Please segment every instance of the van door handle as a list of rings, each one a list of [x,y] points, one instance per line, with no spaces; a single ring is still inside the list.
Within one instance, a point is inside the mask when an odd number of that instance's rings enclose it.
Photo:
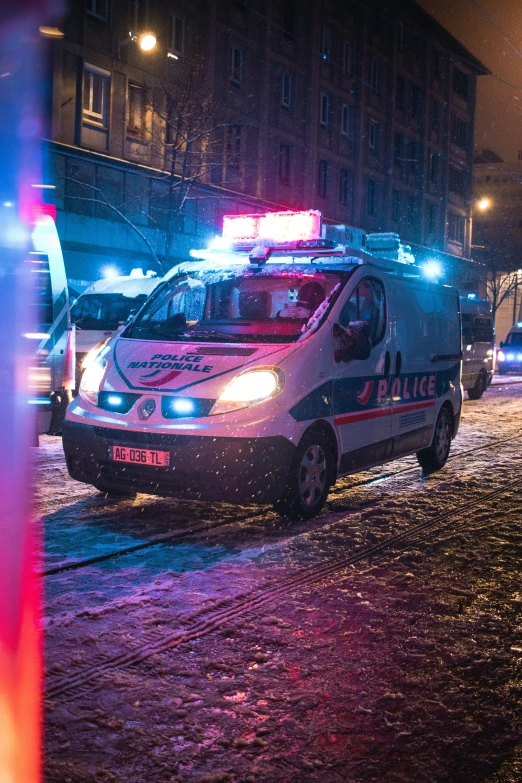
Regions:
[[[395,376],[399,376],[400,374],[402,362],[402,359],[401,352],[397,350],[396,357]]]
[[[384,374],[385,379],[389,376],[390,370],[391,361],[390,352],[386,351],[385,355]]]

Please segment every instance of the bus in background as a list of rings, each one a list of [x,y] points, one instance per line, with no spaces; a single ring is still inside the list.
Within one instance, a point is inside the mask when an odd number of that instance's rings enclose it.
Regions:
[[[473,400],[479,399],[492,381],[494,365],[494,341],[493,320],[490,306],[487,301],[479,298],[474,294],[460,297],[462,326],[463,359],[462,380],[463,387],[468,393],[468,397]]]
[[[78,298],[71,308],[71,319],[76,329],[76,377],[79,384],[81,374],[103,345],[128,321],[129,317],[137,313],[148,297],[163,279],[152,272],[143,273],[142,268],[132,269],[130,276],[119,276],[98,280],[88,287]]]
[[[35,312],[32,323],[37,324],[37,331],[26,336],[35,342],[34,359],[29,370],[30,403],[36,406],[38,433],[58,434],[61,429],[61,423],[75,383],[74,372],[74,332],[71,327],[68,289],[63,256],[55,222],[50,215],[40,214],[37,220],[32,234],[33,250],[29,252],[28,263],[33,282],[32,289]]]

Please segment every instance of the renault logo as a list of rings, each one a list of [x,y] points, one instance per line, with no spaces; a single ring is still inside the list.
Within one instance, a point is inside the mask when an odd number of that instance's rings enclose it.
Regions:
[[[156,408],[156,404],[154,400],[149,398],[143,401],[139,406],[138,410],[138,414],[139,418],[144,419],[148,419],[154,412]]]

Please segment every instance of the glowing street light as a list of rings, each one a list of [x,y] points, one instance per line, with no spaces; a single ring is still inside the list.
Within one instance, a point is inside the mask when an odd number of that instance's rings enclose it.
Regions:
[[[480,211],[484,211],[488,209],[491,205],[491,202],[489,198],[485,197],[480,199],[477,203],[477,207]]]
[[[151,51],[156,45],[157,41],[156,37],[152,32],[146,32],[141,34],[138,38],[138,42],[140,47],[143,51]]]

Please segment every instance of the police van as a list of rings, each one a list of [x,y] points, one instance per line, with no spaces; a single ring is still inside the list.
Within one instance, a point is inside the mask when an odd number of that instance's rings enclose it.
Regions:
[[[150,272],[145,275],[140,267],[132,270],[129,276],[119,276],[95,281],[79,296],[71,309],[71,319],[76,328],[76,356],[78,380],[82,372],[101,347],[125,324],[129,317],[137,312],[162,279]]]
[[[108,493],[140,492],[242,504],[270,503],[285,517],[304,520],[318,514],[337,478],[413,453],[427,472],[443,467],[459,425],[462,404],[459,294],[454,288],[425,281],[414,265],[376,257],[330,241],[320,213],[314,211],[225,216],[221,248],[202,253],[199,261],[184,263],[163,281],[130,324],[107,344],[82,376],[78,397],[68,408],[62,440],[70,476]]]
[[[497,368],[499,373],[503,374],[511,372],[522,372],[522,322],[518,322],[510,331],[507,336],[505,341],[500,343],[500,349],[497,354]]]
[[[471,293],[460,298],[461,306],[463,354],[462,383],[470,399],[475,400],[479,399],[492,381],[494,369],[494,339],[493,320],[491,308],[488,302]]]

